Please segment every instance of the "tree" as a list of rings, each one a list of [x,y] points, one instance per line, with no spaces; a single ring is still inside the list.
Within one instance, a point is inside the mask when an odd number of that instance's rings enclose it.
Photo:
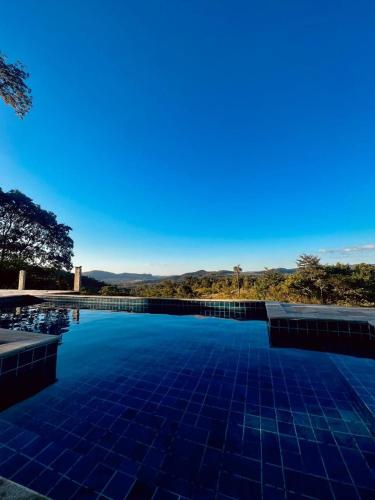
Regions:
[[[105,296],[112,296],[121,295],[119,288],[115,285],[105,285],[99,290],[99,294]]]
[[[69,235],[71,228],[66,225],[58,223],[55,213],[44,210],[25,195],[16,189],[5,193],[0,187],[0,269],[7,267],[20,268],[26,266],[37,266],[68,270],[72,269],[73,242]]]
[[[179,283],[177,291],[179,297],[188,298],[193,298],[195,295],[193,290],[191,284],[187,282],[184,282],[180,284]]]
[[[235,272],[237,284],[238,296],[240,296],[240,277],[242,270],[242,269],[239,264],[235,266],[234,265],[233,271]]]
[[[289,284],[292,291],[293,291],[303,298],[307,298],[313,302],[319,302],[323,304],[326,302],[326,292],[329,287],[328,274],[325,266],[321,265],[320,260],[318,257],[312,255],[302,254],[297,260],[297,272],[292,277]]]
[[[256,298],[263,299],[275,300],[276,289],[277,290],[279,286],[283,284],[285,280],[285,276],[280,272],[274,269],[268,269],[266,268],[264,272],[257,277],[254,283],[253,288]]]
[[[320,263],[320,258],[316,256],[306,254],[302,254],[297,260],[297,267],[300,269],[310,269],[317,268],[322,265]]]
[[[26,85],[25,81],[29,76],[22,63],[17,60],[14,64],[8,63],[6,57],[0,53],[0,96],[6,104],[12,106],[18,116],[22,119],[28,113],[32,106],[31,89]]]
[[[360,298],[359,302],[367,305],[375,303],[375,266],[370,264],[362,263],[353,267],[352,280],[353,278],[353,287],[357,292]]]

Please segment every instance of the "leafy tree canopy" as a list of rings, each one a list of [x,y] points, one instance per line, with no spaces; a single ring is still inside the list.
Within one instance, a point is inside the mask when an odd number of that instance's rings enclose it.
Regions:
[[[72,268],[73,242],[69,235],[71,228],[58,222],[55,214],[43,209],[20,191],[16,190],[5,192],[0,188],[0,269],[7,267],[19,268],[32,265],[57,269],[65,269],[69,270]]]
[[[300,269],[309,269],[318,268],[320,265],[320,258],[314,255],[302,254],[297,260],[297,267]]]
[[[29,76],[22,63],[18,61],[12,64],[7,62],[6,57],[0,53],[0,96],[6,104],[12,106],[16,113],[20,118],[24,118],[24,117],[32,107],[31,89],[26,85],[25,81]]]

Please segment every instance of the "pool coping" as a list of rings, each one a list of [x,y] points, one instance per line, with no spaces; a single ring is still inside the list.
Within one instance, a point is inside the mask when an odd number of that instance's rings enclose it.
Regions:
[[[305,304],[300,304],[265,301],[268,319],[272,319],[276,318],[281,319],[314,319],[340,321],[365,321],[375,326],[375,308],[350,307],[329,305]],[[373,318],[369,316],[373,314]]]
[[[11,330],[0,328],[0,360],[5,357],[30,349],[54,343],[58,343],[58,337],[56,336],[44,334],[38,334],[31,332]]]

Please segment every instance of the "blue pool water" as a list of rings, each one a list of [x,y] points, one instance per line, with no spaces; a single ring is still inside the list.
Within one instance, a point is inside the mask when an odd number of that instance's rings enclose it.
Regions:
[[[302,350],[269,348],[266,322],[260,321],[240,321],[206,317],[135,314],[105,311],[53,309],[32,307],[1,318],[2,326],[54,333],[64,332],[58,354],[58,381],[35,396],[0,413],[0,474],[56,499],[83,498],[173,499],[182,498],[212,499],[289,498],[375,498],[375,442],[372,416],[353,380],[374,373],[374,361]]]

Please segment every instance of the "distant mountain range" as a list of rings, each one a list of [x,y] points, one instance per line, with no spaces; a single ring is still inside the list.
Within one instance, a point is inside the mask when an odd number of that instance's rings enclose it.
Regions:
[[[150,274],[126,273],[128,272],[120,273],[115,273],[99,270],[94,270],[92,271],[84,272],[83,275],[93,278],[97,280],[102,281],[109,283],[116,284],[126,283],[138,281],[158,280],[161,277]]]
[[[145,273],[130,273],[126,272],[122,273],[115,273],[99,270],[91,270],[93,271],[84,272],[83,275],[109,284],[120,285],[132,285],[144,283],[156,283],[165,280],[182,281],[188,277],[202,277],[207,276],[221,278],[219,277],[232,276],[234,272],[229,270],[210,271],[200,270],[179,275],[156,275]],[[276,270],[285,274],[292,274],[296,269],[278,268]],[[263,273],[265,271],[248,271],[241,273],[245,275],[258,275]]]

